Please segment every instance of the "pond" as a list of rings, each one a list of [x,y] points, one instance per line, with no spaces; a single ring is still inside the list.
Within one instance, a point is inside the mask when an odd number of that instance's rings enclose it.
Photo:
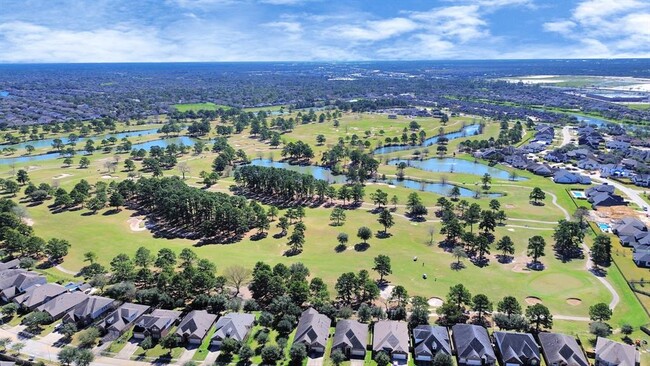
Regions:
[[[251,165],[285,169],[295,171],[304,174],[308,174],[318,179],[324,180],[334,184],[341,184],[346,182],[345,176],[332,174],[330,170],[324,167],[311,165],[293,165],[285,162],[277,161],[273,161],[269,159],[255,159],[251,161]],[[444,196],[448,195],[453,186],[452,184],[432,183],[421,182],[409,179],[397,180],[389,182],[385,182],[393,185],[411,189],[436,193]],[[474,197],[474,191],[470,189],[464,188],[459,186],[462,197]],[[498,193],[493,193],[486,196],[493,198],[503,196]]]
[[[612,124],[612,123],[599,118],[593,117],[588,117],[576,114],[572,114],[572,116],[576,117],[579,122],[583,122],[588,125],[599,127],[601,127],[608,124]]]
[[[138,143],[132,145],[132,149],[144,149],[148,151],[152,146],[159,146],[162,148],[166,148],[169,144],[174,144],[178,145],[183,144],[187,146],[193,146],[196,140],[187,136],[180,136],[171,138],[154,140],[146,142]],[[0,158],[0,165],[8,165],[14,163],[24,163],[56,159],[60,157],[60,153],[47,153],[49,154],[25,155],[16,157]],[[76,159],[84,154],[79,153],[73,158]],[[95,153],[97,154],[101,154],[101,150]]]
[[[99,142],[103,139],[107,139],[114,136],[118,141],[125,137],[144,136],[156,134],[159,129],[149,129],[138,131],[124,132],[102,135],[87,137],[81,137],[77,140],[76,145],[77,148],[83,148],[87,139],[92,139],[95,143],[96,148],[100,146]],[[33,145],[36,149],[45,148],[51,148],[55,138],[48,138],[48,139],[29,141],[16,144],[1,144],[0,148],[12,147],[18,150],[25,149],[27,145]],[[70,142],[68,137],[62,137],[61,139],[63,143],[67,145]]]
[[[312,165],[293,165],[285,162],[277,161],[273,161],[269,159],[255,159],[251,161],[251,165],[257,166],[270,167],[285,169],[305,174],[312,175],[314,178],[324,180],[330,183],[337,184],[341,184],[346,182],[346,177],[343,175],[333,175],[330,169],[324,167]]]
[[[481,163],[455,158],[428,158],[430,159],[419,160],[393,159],[389,161],[390,164],[395,166],[402,162],[406,163],[410,167],[432,172],[438,172],[461,173],[482,176],[486,173],[490,174],[491,177],[504,180],[510,179],[510,172],[505,170],[489,166]],[[518,177],[514,179],[520,181],[528,179],[523,177]]]
[[[399,151],[408,150],[420,147],[425,147],[430,146],[438,142],[439,136],[433,136],[425,140],[423,144],[417,145],[403,145],[387,146],[375,149],[372,154],[385,154]],[[480,129],[480,125],[474,124],[475,125],[464,126],[461,130],[443,135],[450,140],[460,138],[471,136],[479,134]]]

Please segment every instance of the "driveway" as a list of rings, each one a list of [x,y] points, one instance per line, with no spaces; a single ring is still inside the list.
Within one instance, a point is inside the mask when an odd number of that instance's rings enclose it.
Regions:
[[[202,364],[202,365],[209,366],[215,365],[214,364],[218,357],[220,353],[220,350],[216,347],[210,347],[210,348],[206,357]]]
[[[115,357],[115,358],[125,360],[129,360],[130,358],[134,353],[137,349],[139,345],[139,341],[136,340],[132,338],[132,339],[127,342],[120,352],[119,351]]]
[[[324,362],[324,357],[321,353],[320,355],[313,356],[309,356],[307,360],[307,366],[322,366]]]
[[[188,345],[185,350],[178,359],[177,358],[176,364],[181,365],[185,364],[188,361],[192,360],[192,359],[198,348],[198,345]]]
[[[350,359],[350,366],[364,366],[364,359]]]

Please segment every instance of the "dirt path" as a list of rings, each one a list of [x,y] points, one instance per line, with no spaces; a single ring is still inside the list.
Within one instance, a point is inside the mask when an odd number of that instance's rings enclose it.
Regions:
[[[75,276],[79,273],[77,272],[66,269],[60,265],[58,265],[54,267],[56,268],[56,269],[64,273],[69,274]]]

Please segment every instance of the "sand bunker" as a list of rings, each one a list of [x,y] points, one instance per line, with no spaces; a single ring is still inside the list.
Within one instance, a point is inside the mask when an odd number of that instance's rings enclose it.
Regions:
[[[114,177],[111,175],[102,175],[101,178],[104,179],[111,179],[116,178],[118,177]]]
[[[567,304],[571,305],[572,306],[577,306],[581,304],[582,302],[582,300],[578,298],[567,298],[566,300]]]
[[[135,218],[131,218],[126,222],[129,224],[130,230],[137,232],[147,230],[144,219]]]
[[[33,226],[34,224],[34,220],[30,218],[22,218],[22,220],[25,224],[29,226]]]
[[[434,308],[441,307],[443,304],[443,300],[437,297],[433,297],[428,300],[428,301],[429,306]]]
[[[511,228],[508,228],[507,231],[514,232],[515,230]]]
[[[510,209],[516,208],[515,207],[515,206],[511,204],[507,204],[506,203],[505,208]]]
[[[64,174],[60,174],[53,177],[53,179],[61,179],[72,176],[71,174],[63,173]]]
[[[525,298],[525,302],[529,305],[541,304],[542,302],[542,300],[540,298],[532,296],[530,296]]]

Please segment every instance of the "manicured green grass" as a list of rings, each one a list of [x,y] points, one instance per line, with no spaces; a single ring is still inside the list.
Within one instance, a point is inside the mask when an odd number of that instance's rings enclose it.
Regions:
[[[192,359],[196,361],[204,361],[209,351],[211,339],[217,328],[213,327],[208,331],[208,332],[206,336],[199,347],[194,354]]]
[[[126,345],[129,340],[132,337],[133,333],[133,329],[132,327],[129,331],[123,334],[115,340],[114,340],[105,351],[110,352],[116,354],[120,352]]]
[[[139,246],[144,246],[155,252],[167,246],[177,252],[190,246],[200,257],[214,261],[220,274],[227,267],[235,264],[251,267],[260,259],[270,264],[303,262],[311,271],[312,276],[322,277],[329,286],[331,295],[335,296],[334,283],[341,273],[373,268],[373,258],[379,254],[390,255],[394,273],[387,278],[391,283],[404,285],[411,295],[445,298],[450,286],[460,283],[465,284],[473,294],[486,293],[494,303],[505,295],[513,295],[524,305],[526,296],[537,296],[556,314],[579,316],[587,316],[589,305],[595,302],[609,302],[612,296],[593,276],[584,270],[584,259],[563,263],[553,257],[551,236],[557,220],[564,218],[564,214],[552,203],[548,194],[543,206],[532,206],[527,197],[534,186],[557,195],[559,204],[571,213],[576,209],[567,191],[568,186],[556,185],[549,179],[518,171],[519,176],[529,177],[526,181],[493,180],[491,191],[507,193],[499,201],[509,218],[546,221],[551,223],[508,221],[497,229],[496,238],[509,235],[516,244],[515,263],[499,264],[492,253],[488,267],[478,268],[465,259],[466,268],[459,271],[450,270],[452,257],[436,245],[441,239],[439,222],[413,223],[402,217],[409,189],[371,184],[366,185],[366,197],[378,188],[399,197],[399,205],[395,214],[396,227],[389,229],[390,237],[384,239],[372,238],[368,250],[354,251],[357,228],[368,225],[375,233],[381,229],[369,205],[347,212],[347,222],[341,227],[328,226],[331,207],[308,208],[306,217],[307,235],[303,253],[293,257],[285,257],[287,238],[272,238],[279,231],[272,222],[270,234],[262,240],[252,241],[247,237],[240,242],[228,245],[208,245],[195,247],[192,240],[156,238],[150,231],[132,231],[127,221],[136,213],[124,208],[117,214],[106,208],[95,215],[88,215],[86,209],[52,214],[47,206],[51,201],[28,208],[36,234],[46,239],[54,237],[70,240],[72,247],[62,266],[75,271],[85,266],[83,252],[92,251],[98,255],[100,263],[108,268],[113,257],[120,253],[133,255]],[[283,135],[287,140],[301,139],[313,145],[316,133],[327,134],[327,144],[335,143],[338,137],[355,133],[362,137],[365,130],[373,131],[370,138],[375,143],[385,136],[399,136],[410,119],[387,120],[386,116],[345,114],[337,131],[330,122],[300,125],[291,133]],[[60,160],[17,165],[16,169],[31,166],[29,175],[35,183],[55,181],[68,190],[82,178],[92,182],[126,179],[128,173],[118,170],[107,180],[104,162],[115,155],[96,153],[89,157],[92,165],[87,169],[62,168]],[[632,323],[635,327],[650,322],[645,315],[639,313],[639,303],[620,276],[610,269],[608,276],[622,298],[612,324]],[[531,235],[542,235],[547,243],[546,256],[541,259],[547,268],[540,272],[522,270],[526,261],[526,244]],[[451,183],[474,189],[480,177],[475,175],[454,173],[436,173],[406,168],[408,177],[439,182],[443,176]],[[231,137],[230,142],[236,149],[244,149],[250,157],[272,153],[279,159],[279,149],[274,149],[244,134]],[[188,155],[178,158],[190,166],[187,184],[201,186],[197,178],[201,170],[209,170],[215,154],[206,153],[200,156]],[[338,232],[346,232],[351,238],[347,251],[340,253],[334,252]],[[430,210],[427,219],[436,220],[433,213],[435,202],[440,196],[432,193],[418,192]],[[483,135],[467,138],[480,139],[498,135],[499,125],[489,122]],[[561,331],[573,327],[587,330],[587,323],[559,322],[554,330]],[[50,280],[68,280],[68,276],[53,268],[44,271]],[[457,130],[462,122],[471,123],[470,116],[451,120],[445,130]],[[232,178],[225,178],[209,190],[225,192],[232,183]],[[440,123],[436,120],[417,120],[428,131],[436,131]],[[382,164],[379,172],[390,176],[395,174],[395,167]],[[0,177],[7,178],[12,175],[12,167],[1,166]],[[584,301],[578,306],[571,306],[565,300],[576,296]],[[471,203],[476,202],[485,208],[490,200],[466,198]],[[160,349],[146,353],[148,357],[156,357],[168,352]],[[434,228],[434,245],[428,245],[430,227]],[[462,140],[450,140],[450,152]],[[165,176],[179,175],[178,170],[165,171]],[[316,162],[326,146],[317,147]],[[413,153],[407,151],[390,155],[396,157]],[[457,158],[474,159],[466,155],[458,154]],[[120,155],[120,168],[126,156]],[[379,129],[384,129],[384,136],[379,135]],[[421,279],[426,272],[428,280]],[[158,138],[154,134],[146,139]]]
[[[231,107],[224,105],[220,105],[210,102],[206,102],[204,103],[193,103],[177,104],[173,105],[174,108],[181,112],[204,110],[216,110],[220,108],[224,109],[228,109]]]
[[[631,104],[626,104],[627,107],[632,109],[641,110],[646,110],[650,109],[650,103],[629,103]]]

